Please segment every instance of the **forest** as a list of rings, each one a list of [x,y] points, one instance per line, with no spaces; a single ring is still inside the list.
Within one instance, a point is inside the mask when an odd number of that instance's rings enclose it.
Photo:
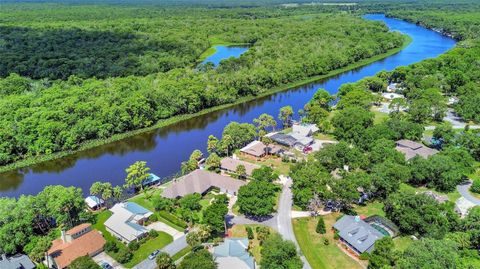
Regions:
[[[389,32],[385,25],[338,12],[322,12],[322,8],[279,9],[197,9],[97,6],[93,8],[86,6],[25,6],[12,5],[2,9],[0,14],[2,34],[0,53],[2,57],[0,87],[0,166],[26,158],[79,148],[80,143],[94,139],[104,139],[116,134],[151,126],[160,120],[179,115],[197,112],[203,109],[233,102],[242,97],[258,95],[276,87],[320,75],[401,46],[405,42],[402,34]],[[249,50],[239,58],[224,60],[216,70],[208,65],[197,67],[198,56],[212,44],[248,44]]]

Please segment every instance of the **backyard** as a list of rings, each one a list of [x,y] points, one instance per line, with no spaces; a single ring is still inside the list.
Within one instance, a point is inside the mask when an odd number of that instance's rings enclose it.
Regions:
[[[327,230],[326,234],[322,235],[318,234],[315,230],[317,223],[317,219],[312,217],[295,219],[292,221],[296,238],[300,247],[302,252],[309,262],[313,269],[332,269],[339,268],[360,269],[364,267],[344,253],[336,244],[332,227],[336,220],[340,215],[340,213],[333,213],[328,215],[323,216]],[[324,245],[324,239],[328,239],[329,243],[328,245]],[[362,262],[365,267],[366,262]]]

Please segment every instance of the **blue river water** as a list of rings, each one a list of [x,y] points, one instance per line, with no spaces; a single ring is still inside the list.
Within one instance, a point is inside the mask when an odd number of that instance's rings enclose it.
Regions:
[[[224,46],[218,45],[213,47],[216,49],[215,53],[206,58],[202,63],[203,64],[210,62],[215,66],[219,65],[221,60],[227,59],[231,57],[238,58],[241,54],[245,53],[248,49],[247,47],[235,46]]]
[[[88,189],[94,181],[108,181],[115,185],[123,185],[125,176],[125,168],[138,160],[146,161],[152,172],[161,177],[167,177],[179,171],[181,162],[187,159],[194,149],[199,149],[205,152],[207,137],[212,134],[219,138],[225,125],[232,121],[251,123],[253,119],[265,112],[276,117],[281,106],[290,105],[298,112],[320,87],[333,94],[336,93],[340,85],[344,83],[354,82],[383,70],[390,70],[426,59],[436,57],[455,46],[456,42],[452,39],[435,32],[407,22],[396,19],[388,18],[382,15],[365,15],[365,19],[384,22],[391,30],[399,31],[410,36],[413,40],[411,44],[400,52],[377,62],[341,74],[333,77],[231,107],[227,109],[214,112],[153,131],[138,135],[116,142],[77,153],[68,157],[47,162],[30,167],[0,174],[0,196],[6,196],[17,197],[23,194],[35,194],[41,191],[45,186],[58,184],[81,187],[87,195]]]

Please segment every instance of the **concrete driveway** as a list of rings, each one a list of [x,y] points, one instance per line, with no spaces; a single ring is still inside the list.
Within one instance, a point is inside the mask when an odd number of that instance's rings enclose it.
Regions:
[[[152,229],[157,231],[161,231],[166,233],[172,236],[173,238],[173,240],[175,240],[183,236],[185,234],[177,230],[162,222],[158,221],[153,223],[152,223],[146,227],[149,229]]]
[[[104,261],[108,263],[116,269],[126,269],[126,268],[116,261],[104,251],[100,253],[92,258],[97,264],[99,264]]]
[[[477,198],[470,194],[469,189],[472,184],[472,182],[466,182],[466,183],[458,185],[457,184],[457,189],[462,196],[467,200],[479,206],[480,206],[480,199]]]

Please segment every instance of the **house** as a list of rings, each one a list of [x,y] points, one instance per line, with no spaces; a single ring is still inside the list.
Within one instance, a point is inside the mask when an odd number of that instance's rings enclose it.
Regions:
[[[243,153],[247,155],[252,156],[256,158],[259,158],[264,156],[268,153],[269,154],[275,155],[280,154],[283,150],[282,148],[276,145],[270,145],[267,147],[263,142],[259,141],[253,141],[241,149],[239,150]]]
[[[390,83],[387,87],[387,92],[396,92],[398,89],[398,91],[403,90],[399,87],[399,83]]]
[[[478,206],[477,205],[463,197],[461,197],[456,201],[454,209],[460,216],[462,218],[466,217],[468,214],[470,209],[476,206]]]
[[[123,242],[128,244],[132,241],[137,240],[142,238],[148,234],[149,230],[141,225],[154,213],[135,203],[132,202],[116,203],[110,210],[113,213],[111,217],[106,220],[104,224],[107,230],[114,236]]]
[[[218,269],[255,269],[255,262],[253,258],[248,251],[249,240],[246,238],[227,238],[223,243],[213,248],[213,255],[217,264],[218,264]]]
[[[296,123],[295,122],[292,126],[292,130],[291,134],[296,134],[305,137],[311,137],[315,132],[319,131],[319,129],[316,125],[316,124]]]
[[[142,183],[143,187],[150,186],[160,183],[160,177],[152,173],[150,173],[148,177]]]
[[[293,147],[297,148],[301,150],[306,147],[311,145],[314,141],[313,138],[309,137],[304,137],[297,133],[281,134],[283,133],[275,133],[269,136],[274,142],[275,142],[281,145],[289,147]]]
[[[396,150],[403,153],[405,156],[406,160],[410,160],[416,156],[420,156],[424,158],[428,158],[428,157],[438,153],[438,151],[434,149],[430,148],[427,147],[422,144],[409,140],[400,140],[396,142]]]
[[[103,251],[103,247],[106,242],[100,232],[93,230],[90,223],[85,223],[74,227],[70,230],[61,232],[61,237],[53,241],[51,246],[47,253],[46,261],[49,268],[55,268],[60,269],[67,268],[71,262],[80,257],[87,256],[93,257]]]
[[[90,210],[95,211],[103,207],[105,203],[102,199],[96,196],[87,196],[89,197],[85,198],[85,202]]]
[[[242,165],[245,167],[246,171],[246,175],[251,176],[253,170],[260,168],[260,167],[261,166],[237,159],[231,158],[232,157],[227,157],[223,159],[222,158],[220,168],[228,172],[235,173],[238,166]]]
[[[338,232],[341,241],[349,248],[359,255],[365,252],[369,253],[373,250],[375,242],[386,236],[366,222],[362,220],[357,216],[345,215],[337,221],[333,226]]]
[[[0,261],[0,268],[3,269],[32,269],[36,268],[35,264],[33,263],[27,255],[22,254],[18,254],[8,257],[4,254],[2,254]]]
[[[221,192],[232,195],[236,195],[240,187],[246,184],[246,182],[222,175],[203,170],[198,169],[176,180],[166,188],[164,190],[161,195],[166,198],[175,198],[182,197],[188,194],[198,193],[203,195],[213,188],[219,188]]]

